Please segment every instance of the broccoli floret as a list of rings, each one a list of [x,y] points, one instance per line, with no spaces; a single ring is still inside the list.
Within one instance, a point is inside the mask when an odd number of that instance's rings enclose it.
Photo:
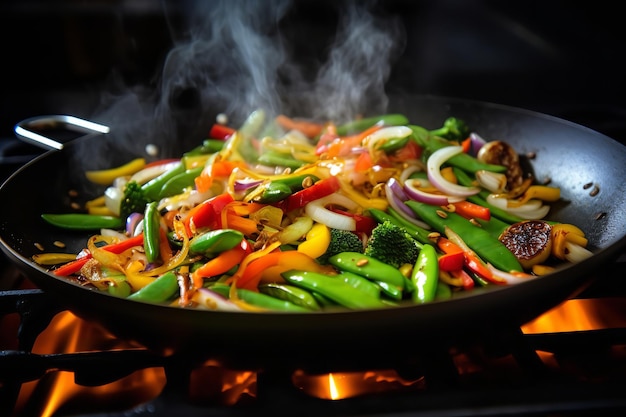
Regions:
[[[419,248],[417,243],[405,229],[395,224],[388,220],[385,220],[374,228],[371,235],[366,244],[364,252],[367,255],[384,262],[397,268],[406,263],[413,264],[416,260],[419,253]]]
[[[330,257],[342,252],[354,252],[363,253],[364,249],[363,243],[358,236],[350,231],[331,228],[330,230],[331,238],[328,248],[324,254],[317,258],[318,262],[322,264],[327,264]]]
[[[466,123],[462,120],[454,117],[449,117],[444,121],[443,126],[437,129],[429,131],[431,134],[450,140],[461,141],[467,138],[470,134],[470,130]]]
[[[144,213],[146,204],[149,202],[140,184],[135,181],[130,181],[125,185],[124,194],[120,206],[120,217],[124,219],[134,212]]]

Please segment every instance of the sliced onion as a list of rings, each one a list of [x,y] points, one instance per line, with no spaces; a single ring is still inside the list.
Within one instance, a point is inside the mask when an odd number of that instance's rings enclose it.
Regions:
[[[408,197],[405,192],[402,185],[399,181],[392,177],[387,181],[386,186],[386,190],[390,191],[394,194],[402,201],[407,201]]]
[[[416,187],[413,183],[415,180],[410,179],[405,181],[404,188],[405,194],[410,198],[416,201],[422,202],[428,204],[441,206],[445,206],[451,203],[463,201],[464,197],[449,195],[437,194],[426,192]]]
[[[123,192],[121,188],[111,186],[107,188],[104,193],[104,198],[105,206],[114,214],[119,216],[120,212],[120,207],[123,196]]]
[[[401,216],[406,220],[411,223],[424,229],[430,230],[431,226],[417,218],[417,217],[413,210],[409,207],[390,189],[388,184],[385,184],[385,190],[387,199],[391,207]]]
[[[447,146],[437,150],[428,158],[427,165],[427,171],[428,177],[433,186],[435,187],[445,194],[453,196],[457,196],[466,197],[477,194],[481,189],[477,187],[468,187],[452,183],[444,178],[441,174],[440,170],[442,165],[450,158],[462,152],[462,146]]]
[[[199,288],[193,292],[191,299],[198,304],[199,309],[226,311],[245,311],[240,307],[220,294],[207,288]]]
[[[143,218],[144,217],[142,213],[132,213],[127,217],[126,222],[126,232],[131,236],[135,236],[135,232],[139,223],[140,223]]]
[[[544,218],[549,212],[551,206],[543,204],[540,200],[531,200],[519,207],[508,207],[508,203],[506,198],[498,196],[494,194],[491,194],[486,197],[488,203],[509,213],[525,219],[531,219],[536,220]]]
[[[476,179],[481,186],[486,189],[493,193],[501,193],[506,190],[507,180],[506,175],[502,173],[497,173],[489,171],[483,170],[478,170],[475,174]]]
[[[478,134],[474,132],[471,132],[469,137],[471,145],[470,150],[470,154],[474,156],[477,156],[479,151],[486,142],[486,140],[484,139]]]
[[[257,186],[261,184],[264,180],[248,179],[243,179],[239,180],[236,180],[233,187],[235,192],[239,192],[244,191]]]
[[[399,177],[400,182],[404,183],[413,173],[418,172],[424,171],[424,167],[422,166],[413,164],[404,169],[401,173]]]
[[[178,166],[183,162],[180,161],[169,161],[162,164],[152,165],[139,171],[131,176],[130,180],[135,181],[140,184],[144,184],[162,174]]]
[[[401,139],[406,137],[412,133],[412,129],[406,126],[388,126],[390,127],[385,127],[378,130],[369,135],[364,141],[370,149],[375,149],[378,142],[390,139],[396,138]]]
[[[565,244],[565,254],[564,252],[565,259],[572,263],[579,262],[592,256],[594,254],[584,247],[574,243],[566,241]]]
[[[506,272],[496,268],[492,264],[488,263],[487,265],[488,269],[492,272],[493,276],[500,279],[505,281],[509,285],[522,283],[539,277],[534,275],[524,273],[520,273],[514,274]]]
[[[305,212],[315,221],[326,225],[331,228],[350,231],[356,230],[356,222],[354,218],[346,215],[334,212],[326,208],[327,205],[334,204],[344,207],[349,210],[357,207],[358,205],[348,198],[342,195],[334,193],[325,197],[312,201],[305,206]],[[347,206],[347,201],[351,202],[350,207]]]

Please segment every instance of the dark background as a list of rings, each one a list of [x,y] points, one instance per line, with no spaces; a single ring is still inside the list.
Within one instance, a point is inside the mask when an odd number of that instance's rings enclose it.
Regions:
[[[455,1],[451,0],[413,1],[378,2],[379,13],[400,16],[407,40],[401,55],[396,56],[387,86],[388,91],[462,97],[511,105],[547,113],[585,125],[621,141],[626,140],[626,91],[623,60],[626,31],[615,1]],[[37,153],[35,149],[13,146],[13,126],[22,119],[42,114],[63,113],[90,118],[102,105],[103,97],[114,95],[116,90],[135,86],[150,89],[157,85],[165,58],[176,42],[184,41],[187,27],[186,2],[139,0],[113,1],[28,0],[16,1],[3,0],[0,4],[0,44],[3,70],[0,79],[0,138],[4,153],[2,162],[18,162],[13,153]],[[334,31],[337,17],[333,1],[297,1],[280,25],[308,59],[324,52],[323,45]]]

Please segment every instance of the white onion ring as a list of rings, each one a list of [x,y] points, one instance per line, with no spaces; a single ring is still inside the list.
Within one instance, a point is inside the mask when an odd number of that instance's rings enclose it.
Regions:
[[[503,197],[498,197],[493,194],[487,196],[488,203],[509,213],[525,219],[531,219],[536,220],[544,218],[549,212],[551,206],[543,204],[540,200],[532,199],[523,205],[518,207],[508,207],[507,199]]]
[[[316,222],[324,224],[328,227],[341,230],[354,231],[356,230],[356,222],[354,218],[349,216],[334,212],[326,208],[327,205],[333,204],[341,206],[349,210],[351,209],[355,209],[358,205],[347,197],[337,193],[334,193],[310,202],[305,207],[305,212]]]
[[[152,165],[137,172],[131,176],[130,181],[135,181],[140,184],[143,184],[176,167],[183,163],[180,161],[172,161],[166,162],[156,165]]]
[[[466,197],[477,194],[481,190],[477,187],[468,187],[452,183],[446,180],[441,174],[440,170],[443,163],[452,157],[462,152],[462,146],[447,146],[437,150],[430,155],[427,162],[427,171],[428,177],[433,186],[435,187],[445,194],[455,196]]]

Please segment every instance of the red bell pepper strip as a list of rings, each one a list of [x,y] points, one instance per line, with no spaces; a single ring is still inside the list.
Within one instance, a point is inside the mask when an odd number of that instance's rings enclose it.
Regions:
[[[113,244],[105,245],[102,249],[112,253],[119,254],[133,247],[143,245],[143,233],[134,237]],[[65,264],[54,270],[53,274],[57,276],[68,276],[77,272],[81,269],[88,260],[93,257],[89,253],[84,256],[73,261]]]
[[[217,139],[224,140],[228,139],[231,135],[235,133],[235,129],[221,124],[214,124],[211,128],[209,132],[209,137],[212,139]]]
[[[463,289],[467,291],[472,289],[475,285],[474,281],[470,275],[464,270],[463,269],[459,269],[454,271],[450,271],[450,273],[453,277],[458,278],[462,280],[462,283]]]
[[[437,240],[437,245],[444,253],[455,253],[461,251],[464,256],[464,266],[486,280],[493,283],[500,284],[506,283],[507,282],[494,276],[485,263],[479,258],[477,254],[472,251],[465,251],[455,243],[444,237],[440,236]]]
[[[296,192],[284,199],[279,205],[286,213],[303,207],[310,202],[334,193],[340,189],[340,184],[338,179],[333,176],[329,177],[318,181],[309,187]]]
[[[460,215],[467,219],[473,218],[488,221],[491,219],[490,208],[465,200],[453,204],[455,208],[455,212]]]
[[[211,198],[199,204],[190,210],[183,222],[185,226],[188,236],[192,236],[196,230],[206,227],[213,229],[217,229],[221,228],[221,213],[227,204],[231,203],[234,199],[229,193],[224,193]]]
[[[450,272],[462,269],[464,265],[465,257],[463,252],[456,252],[452,253],[446,253],[438,257],[439,268],[445,271]]]

